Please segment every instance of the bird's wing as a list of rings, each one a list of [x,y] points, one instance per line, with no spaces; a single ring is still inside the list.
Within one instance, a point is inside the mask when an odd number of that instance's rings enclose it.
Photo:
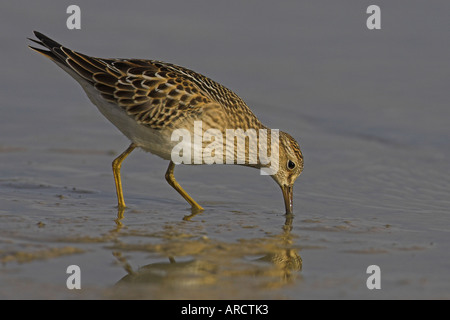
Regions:
[[[128,59],[106,59],[91,57],[69,49],[44,35],[38,32],[34,32],[38,40],[29,39],[40,45],[44,46],[47,50],[30,46],[34,50],[42,54],[57,63],[74,71],[88,84],[92,85],[101,95],[104,100],[115,104],[122,108],[139,123],[157,129],[177,124],[178,119],[204,112],[204,106],[222,108],[227,112],[223,114],[232,114],[239,110],[256,118],[244,102],[235,93],[214,81],[191,70],[172,64],[154,60]]]

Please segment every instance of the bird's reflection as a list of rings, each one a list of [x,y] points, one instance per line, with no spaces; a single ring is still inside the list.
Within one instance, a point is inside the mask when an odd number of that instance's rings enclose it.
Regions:
[[[123,226],[122,219],[123,221],[125,208],[121,207],[118,207],[117,216],[117,217],[114,221],[116,225],[116,230],[114,231],[119,231]]]
[[[256,245],[258,254],[250,254],[253,258],[247,258],[250,251],[245,249],[245,243],[215,243],[207,250],[207,254],[198,255],[193,258],[186,259],[186,255],[181,246],[179,253],[169,255],[167,262],[152,263],[134,270],[122,251],[117,250],[112,253],[128,274],[117,282],[118,287],[136,284],[150,286],[157,286],[159,291],[163,287],[167,289],[186,287],[194,288],[209,285],[223,285],[232,282],[241,282],[251,279],[252,285],[261,288],[276,288],[291,284],[296,281],[302,268],[302,260],[298,252],[293,246],[292,232],[293,215],[286,215],[286,219],[279,234],[262,239],[250,239],[254,251],[256,244],[262,243],[260,248]],[[186,240],[184,248],[189,248],[189,245],[196,245]],[[121,220],[119,215],[116,223]],[[263,256],[255,258],[259,254]],[[179,260],[176,256],[180,256]]]
[[[277,250],[268,253],[263,257],[258,259],[262,261],[267,261],[272,263],[279,268],[282,277],[281,282],[288,283],[292,280],[292,282],[295,278],[296,273],[302,269],[302,260],[299,254],[296,250],[292,248],[292,242],[293,242],[291,233],[292,229],[293,215],[291,214],[287,214],[285,223],[282,228],[282,232],[279,237],[282,246]]]
[[[112,231],[118,231],[123,227],[123,223],[125,208],[121,207],[118,207],[117,210],[117,217],[114,221],[116,225],[116,228]],[[188,221],[189,221],[194,217],[202,213],[203,211],[204,210],[193,209],[195,208],[191,209],[190,210],[190,214],[183,217],[183,220]]]

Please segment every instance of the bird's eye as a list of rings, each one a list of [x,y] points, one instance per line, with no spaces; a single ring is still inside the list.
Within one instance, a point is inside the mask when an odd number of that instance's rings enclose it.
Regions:
[[[289,160],[288,159],[287,166],[289,170],[290,170],[294,169],[296,165],[295,164],[293,161]]]

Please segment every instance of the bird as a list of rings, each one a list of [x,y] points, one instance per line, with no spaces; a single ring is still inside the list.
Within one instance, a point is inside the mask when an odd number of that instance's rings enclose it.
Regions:
[[[266,131],[266,141],[272,148],[270,166],[275,165],[276,170],[267,171],[281,189],[287,214],[293,214],[293,187],[294,183],[303,170],[303,156],[297,141],[287,133],[264,126],[240,97],[226,87],[199,73],[178,65],[157,60],[135,59],[101,58],[86,55],[68,48],[37,31],[33,31],[36,39],[27,38],[41,47],[27,46],[31,49],[50,59],[76,80],[99,111],[131,141],[128,148],[112,161],[112,166],[117,196],[118,208],[123,210],[127,207],[124,200],[120,170],[122,163],[132,151],[138,148],[170,161],[165,174],[166,181],[190,204],[192,212],[201,212],[205,209],[195,201],[180,185],[175,178],[174,173],[175,166],[179,164],[205,164],[207,160],[179,162],[174,160],[174,154],[181,155],[189,160],[199,153],[196,148],[190,149],[190,145],[173,138],[174,133],[186,133],[195,135],[195,131],[200,124],[200,135],[213,132],[206,141],[201,141],[201,147],[207,147],[208,142],[217,142],[215,150],[208,149],[213,156],[223,157],[223,161],[214,162],[228,164],[231,156],[233,163],[263,170],[269,168],[269,163],[261,157],[261,150],[266,147],[259,133]],[[239,162],[239,138],[243,138],[245,155]],[[229,129],[239,133],[233,137],[223,139],[218,135],[228,133]],[[250,143],[251,136],[248,132],[256,133],[258,144]],[[225,149],[225,144],[231,140],[235,148]],[[173,149],[177,146],[183,150],[177,154]]]

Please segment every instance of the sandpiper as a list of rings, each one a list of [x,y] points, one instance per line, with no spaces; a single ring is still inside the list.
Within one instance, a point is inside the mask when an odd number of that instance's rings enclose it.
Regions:
[[[172,151],[177,143],[172,136],[175,130],[183,129],[194,134],[194,124],[201,123],[201,133],[214,129],[225,136],[226,130],[235,129],[242,133],[251,130],[270,130],[262,124],[240,97],[220,84],[200,74],[186,68],[173,64],[155,60],[131,59],[109,59],[90,57],[67,48],[35,30],[34,35],[40,40],[28,39],[46,48],[29,47],[50,59],[72,76],[82,87],[91,101],[107,119],[113,123],[131,142],[128,148],[114,160],[112,164],[119,209],[125,209],[120,172],[122,162],[134,149],[139,148],[170,161],[165,176],[168,183],[190,204],[193,211],[198,212],[204,210],[176,181],[174,175],[175,162],[172,158]],[[267,139],[269,144],[276,145],[278,153],[275,159],[277,170],[270,175],[281,188],[287,214],[293,213],[293,184],[303,169],[303,157],[298,143],[287,133],[280,131],[277,139]],[[257,154],[262,145],[248,142],[245,145],[245,160],[233,163],[256,168],[264,168],[270,166],[258,157],[254,163],[249,161],[251,154]],[[233,144],[237,143],[239,137],[233,137]],[[228,149],[222,157],[230,156]],[[236,161],[237,154],[236,147],[233,154]]]

